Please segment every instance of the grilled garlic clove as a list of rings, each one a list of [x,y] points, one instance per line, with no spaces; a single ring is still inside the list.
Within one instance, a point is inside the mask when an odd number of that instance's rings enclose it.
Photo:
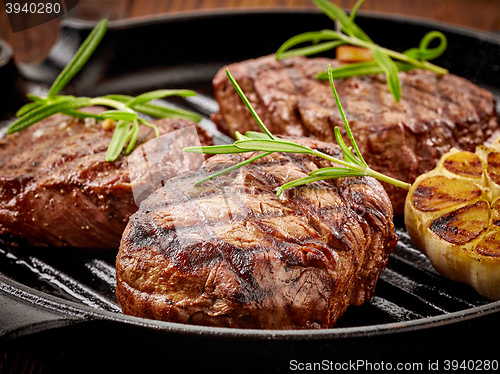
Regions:
[[[488,228],[490,207],[488,202],[481,200],[475,203],[447,213],[439,217],[432,221],[430,228],[434,233],[442,239],[452,244],[463,245],[476,238]]]
[[[434,267],[445,276],[453,280],[469,284],[482,295],[493,300],[500,300],[500,138],[490,148],[478,146],[475,153],[453,149],[442,157],[435,169],[417,178],[407,196],[405,208],[405,222],[408,232],[418,249],[425,253]]]
[[[454,178],[448,178],[440,175],[436,175],[422,180],[413,193],[413,203],[416,209],[425,212],[438,211],[464,203],[471,201],[481,196],[482,190],[470,181]]]
[[[459,176],[467,177],[476,179],[482,177],[482,163],[478,155],[474,153],[465,151],[460,152],[452,153],[447,157],[444,160],[443,164],[444,168],[450,172]]]

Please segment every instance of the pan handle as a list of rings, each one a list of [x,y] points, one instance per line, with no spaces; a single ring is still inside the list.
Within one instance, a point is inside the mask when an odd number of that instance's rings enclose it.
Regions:
[[[38,291],[31,289],[0,274],[0,342],[6,341],[26,335],[50,329],[82,322],[87,320],[91,317],[80,310],[71,308],[63,303],[58,303],[56,298]]]

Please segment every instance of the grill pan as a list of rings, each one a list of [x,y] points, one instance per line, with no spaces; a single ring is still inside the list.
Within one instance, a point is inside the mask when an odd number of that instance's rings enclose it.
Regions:
[[[498,359],[498,352],[491,342],[499,334],[500,302],[492,302],[480,296],[467,286],[447,280],[436,272],[425,257],[415,249],[405,230],[402,217],[395,217],[396,232],[400,239],[386,270],[382,273],[373,299],[362,307],[349,307],[334,329],[316,331],[265,331],[203,327],[155,321],[122,315],[115,299],[114,251],[106,252],[48,248],[30,248],[21,243],[13,248],[0,240],[0,361],[0,374],[16,367],[15,357],[26,357],[39,372],[55,372],[59,370],[86,371],[92,369],[130,370],[134,365],[142,369],[203,369],[223,367],[223,371],[245,369],[264,371],[287,371],[308,363],[320,365],[323,370],[339,368],[339,364],[351,364],[350,369],[380,369],[382,364],[420,363],[425,371],[433,363],[444,365],[444,360]],[[212,93],[211,80],[219,68],[229,63],[273,53],[284,40],[298,33],[333,27],[326,17],[314,11],[267,11],[207,12],[134,21],[111,21],[108,32],[92,58],[66,89],[68,94],[94,96],[112,93],[135,94],[159,88],[188,88],[200,93],[194,98],[177,99],[169,103],[198,112],[204,116],[202,123],[222,143],[225,139],[212,128],[209,115],[218,109]],[[411,19],[398,19],[386,16],[371,16],[361,13],[356,21],[377,43],[398,50],[417,45],[425,32],[436,29],[445,32],[450,47],[435,63],[492,91],[500,103],[500,38],[493,35]],[[66,19],[57,42],[46,61],[36,66],[19,66],[20,77],[10,92],[44,93],[89,32],[93,24]],[[4,110],[1,125],[5,129],[17,107]],[[9,62],[9,77],[15,69]]]

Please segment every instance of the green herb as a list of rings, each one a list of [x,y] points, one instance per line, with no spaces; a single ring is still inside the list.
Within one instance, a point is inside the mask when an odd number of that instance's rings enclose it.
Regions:
[[[48,98],[51,98],[58,94],[85,64],[97,47],[107,30],[107,20],[103,19],[97,24],[77,51],[68,65],[63,70],[54,82],[48,94]]]
[[[329,64],[328,69],[329,79],[333,94],[352,146],[348,147],[342,137],[338,126],[334,128],[336,140],[343,153],[343,159],[336,158],[321,152],[288,140],[283,140],[271,134],[249,102],[238,84],[227,69],[226,74],[241,98],[264,133],[250,131],[244,134],[236,133],[237,140],[232,144],[226,145],[195,147],[184,148],[184,151],[190,152],[212,154],[231,154],[260,151],[264,152],[235,165],[207,177],[199,181],[194,185],[199,185],[209,180],[266,156],[274,152],[295,153],[309,154],[323,158],[339,165],[334,167],[321,168],[312,172],[306,177],[289,182],[281,186],[276,194],[280,195],[286,189],[325,179],[330,179],[342,177],[365,176],[370,176],[409,190],[410,184],[395,179],[382,174],[371,169],[364,160],[354,138],[343,110],[334,85],[332,68]]]
[[[372,53],[374,61],[370,61],[348,64],[333,69],[333,78],[338,79],[354,76],[384,73],[387,77],[387,83],[392,94],[396,101],[401,100],[401,92],[398,71],[406,71],[416,68],[426,69],[442,75],[449,72],[445,69],[428,62],[428,61],[436,58],[444,52],[447,46],[447,39],[441,32],[431,31],[422,38],[418,48],[413,48],[401,53],[384,48],[374,43],[354,22],[357,11],[364,0],[358,0],[349,16],[341,9],[327,0],[312,0],[322,11],[326,15],[336,23],[336,30],[325,30],[314,32],[308,32],[297,35],[286,41],[276,52],[276,58],[281,59],[300,55],[305,56],[324,52],[342,45],[351,45],[369,49]],[[324,72],[318,75],[318,79],[328,79],[328,74]],[[313,45],[292,49],[302,43],[312,43]],[[433,48],[428,47],[435,39],[440,44]]]
[[[58,95],[63,89],[85,64],[98,46],[107,30],[107,20],[103,19],[97,24],[88,36],[70,61],[53,83],[46,98],[43,98],[28,94],[28,98],[32,100],[17,111],[16,115],[18,119],[6,130],[8,134],[20,131],[56,113],[61,113],[78,118],[93,118],[97,120],[111,119],[117,121],[113,135],[106,153],[106,161],[115,161],[125,148],[126,155],[132,152],[138,139],[139,131],[139,125],[144,125],[152,128],[158,138],[159,132],[155,125],[140,117],[139,113],[149,116],[161,118],[167,117],[174,118],[182,118],[198,122],[202,120],[200,116],[186,110],[174,108],[152,102],[152,100],[173,96],[194,96],[195,92],[188,90],[156,90],[135,97],[124,95],[110,95],[92,98],[84,97],[76,97],[68,95]],[[99,114],[87,113],[77,110],[81,107],[99,105],[112,108]]]

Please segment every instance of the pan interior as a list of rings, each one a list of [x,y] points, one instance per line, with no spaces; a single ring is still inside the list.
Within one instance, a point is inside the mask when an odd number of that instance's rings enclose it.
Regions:
[[[274,52],[285,39],[300,32],[332,27],[324,17],[314,12],[305,13],[295,12],[243,12],[234,14],[224,13],[195,15],[129,23],[111,23],[109,32],[96,54],[68,88],[68,93],[91,96],[111,93],[136,94],[159,88],[187,88],[197,90],[199,96],[176,100],[169,103],[200,113],[204,117],[202,124],[222,143],[228,140],[216,131],[210,120],[210,114],[217,111],[217,104],[213,98],[211,80],[217,70],[225,64]],[[480,296],[468,286],[447,280],[434,270],[425,256],[416,250],[405,229],[401,217],[395,217],[396,230],[399,240],[386,269],[380,276],[375,294],[371,301],[360,307],[350,307],[338,322],[335,330],[340,332],[373,327],[372,334],[381,326],[406,323],[430,326],[429,321],[463,311],[478,311],[487,306],[500,311],[500,304],[491,302]],[[1,241],[0,246],[0,273],[30,289],[57,297],[62,303],[67,302],[85,307],[111,318],[123,318],[115,296],[115,251],[102,252],[49,248],[30,248],[22,244],[12,247]],[[490,89],[500,102],[500,77],[491,73],[500,58],[500,42],[493,37],[445,28],[450,47],[437,63],[483,87]],[[67,20],[49,59],[37,67],[22,67],[25,91],[39,93],[45,90],[68,58],[66,52],[70,45],[81,42],[89,30],[89,25]],[[397,49],[398,45],[417,45],[420,37],[429,29],[441,29],[437,25],[379,17],[359,16],[359,24],[381,44]],[[477,48],[478,42],[487,53],[479,53],[467,58],[459,58],[467,48]],[[169,40],[168,47],[160,48],[150,35],[158,35],[158,40]],[[289,28],[276,31],[274,24],[288,24]],[[238,38],[229,31],[235,28],[239,30]],[[3,118],[3,126],[7,126],[11,118]],[[134,40],[134,51],[131,51],[130,40]],[[211,30],[200,34],[199,29]],[[145,60],[136,56],[149,56]],[[189,39],[189,49],[184,48]]]

